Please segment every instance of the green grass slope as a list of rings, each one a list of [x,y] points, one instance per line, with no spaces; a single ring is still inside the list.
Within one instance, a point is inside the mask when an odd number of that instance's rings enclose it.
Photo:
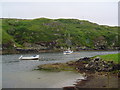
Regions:
[[[120,55],[120,53],[116,53],[118,54],[112,54],[104,55],[100,55],[98,56],[104,60],[109,61],[113,61],[115,63],[120,63],[119,57]]]
[[[73,19],[50,19],[44,18],[40,18],[36,19],[30,19],[32,20],[26,19],[2,19],[2,33],[3,33],[2,37],[3,43],[2,41],[3,47],[10,47],[4,45],[8,43],[11,42],[11,47],[12,45],[13,47],[13,43],[19,47],[19,46],[24,47],[26,47],[25,43],[33,45],[40,45],[49,48],[53,49],[54,48],[62,48],[71,47],[75,49],[82,49],[86,48],[95,49],[106,49],[111,48],[109,49],[115,48],[120,46],[120,42],[118,42],[118,27],[113,27],[101,25],[87,21],[83,20]]]

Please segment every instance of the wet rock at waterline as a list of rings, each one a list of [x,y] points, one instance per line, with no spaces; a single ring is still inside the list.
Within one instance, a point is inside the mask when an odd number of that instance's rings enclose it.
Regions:
[[[119,66],[119,64],[116,64],[112,61],[104,61],[99,57],[92,58],[86,57],[82,58],[79,59],[79,60],[75,62],[76,66],[79,71],[81,70],[84,71],[84,70],[87,71],[99,71],[97,72],[103,71],[107,72],[116,70],[120,69],[118,68]]]

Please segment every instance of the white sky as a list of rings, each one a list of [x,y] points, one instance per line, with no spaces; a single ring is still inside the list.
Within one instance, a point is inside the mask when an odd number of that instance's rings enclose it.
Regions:
[[[2,13],[0,17],[9,18],[25,18],[29,19],[45,17],[54,19],[59,18],[73,18],[83,20],[89,20],[89,21],[103,25],[118,26],[118,0],[104,0],[104,3],[103,0],[98,0],[96,3],[95,0],[89,0],[89,3],[88,0],[84,0],[84,3],[83,0],[69,0],[69,3],[68,0],[60,1],[61,0],[56,1],[52,0],[49,0],[49,3],[48,0],[34,0],[34,3],[33,0],[29,0],[29,3],[28,0],[22,0],[18,1],[18,0],[15,2],[15,0],[5,0],[3,1],[2,1],[1,5],[0,5],[2,9]]]
[[[1,0],[1,2],[119,2],[119,0],[33,0],[35,1],[31,0]]]

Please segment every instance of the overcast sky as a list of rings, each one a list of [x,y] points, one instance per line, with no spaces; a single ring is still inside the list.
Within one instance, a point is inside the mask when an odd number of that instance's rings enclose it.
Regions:
[[[2,9],[2,13],[0,17],[7,18],[20,18],[31,19],[44,17],[49,18],[55,19],[60,18],[71,18],[83,20],[89,20],[89,21],[103,25],[116,26],[118,25],[118,2],[9,2],[5,1],[7,2],[2,2],[1,7]]]

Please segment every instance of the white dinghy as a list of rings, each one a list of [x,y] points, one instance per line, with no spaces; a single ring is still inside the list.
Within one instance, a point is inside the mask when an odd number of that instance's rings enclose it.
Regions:
[[[39,55],[32,56],[28,57],[23,57],[22,54],[19,58],[19,59],[24,60],[38,60],[39,59]]]
[[[63,54],[68,55],[73,53],[73,51],[69,50],[68,51],[64,51]]]
[[[68,55],[73,53],[72,49],[71,51],[70,49],[69,47],[69,49],[63,52],[63,54]]]

